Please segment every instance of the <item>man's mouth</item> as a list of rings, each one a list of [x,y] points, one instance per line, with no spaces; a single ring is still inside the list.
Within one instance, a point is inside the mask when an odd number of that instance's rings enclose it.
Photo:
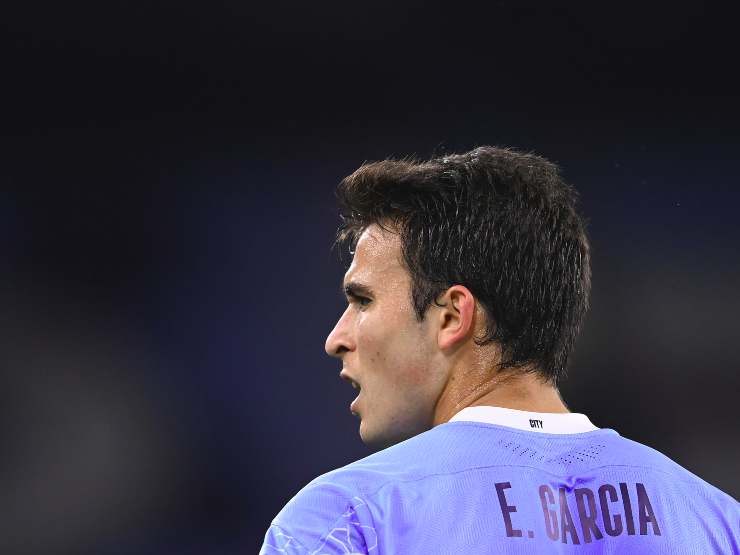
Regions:
[[[350,406],[350,410],[352,414],[357,415],[357,407],[359,399],[361,395],[361,385],[346,372],[343,369],[340,373],[340,377],[351,384],[353,388],[359,392],[357,397],[351,402]]]
[[[354,389],[359,390],[361,389],[361,385],[347,373],[343,370],[340,373],[340,378],[348,382],[352,385]]]
[[[350,412],[356,416],[358,415],[358,405],[361,394],[361,393],[357,395],[357,397],[351,402],[350,407]]]

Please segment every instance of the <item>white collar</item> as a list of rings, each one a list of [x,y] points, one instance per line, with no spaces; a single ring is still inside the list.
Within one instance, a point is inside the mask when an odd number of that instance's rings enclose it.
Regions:
[[[586,415],[578,413],[544,413],[524,411],[492,406],[471,406],[464,408],[454,415],[448,422],[463,421],[481,422],[514,428],[522,430],[555,434],[566,434],[587,432],[600,429],[593,425]]]

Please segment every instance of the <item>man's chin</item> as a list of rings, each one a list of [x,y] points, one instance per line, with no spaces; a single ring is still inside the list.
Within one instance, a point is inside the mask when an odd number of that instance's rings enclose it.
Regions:
[[[404,440],[405,438],[394,436],[390,434],[374,433],[367,429],[365,420],[362,420],[360,427],[360,436],[363,443],[369,448],[374,451],[378,451],[392,446]]]

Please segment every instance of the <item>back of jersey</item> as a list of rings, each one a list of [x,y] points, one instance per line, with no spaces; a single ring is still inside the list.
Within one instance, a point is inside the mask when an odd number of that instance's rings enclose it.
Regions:
[[[449,422],[398,446],[391,465],[406,465],[402,479],[390,482],[368,498],[380,523],[379,553],[456,553],[457,546],[463,546],[466,553],[623,553],[635,554],[740,553],[740,512],[738,502],[652,449],[624,438],[610,428],[575,434],[533,433],[480,422]]]
[[[495,407],[468,407],[450,420],[414,437],[318,477],[296,494],[276,517],[268,531],[262,553],[406,555],[574,553],[589,554],[740,554],[740,505],[733,498],[710,485],[655,450],[620,436],[615,430],[595,428],[584,415],[531,413]]]

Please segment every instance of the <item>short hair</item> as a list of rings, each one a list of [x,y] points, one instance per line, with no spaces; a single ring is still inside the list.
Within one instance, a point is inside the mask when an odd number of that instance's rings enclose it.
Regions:
[[[590,251],[585,222],[576,209],[578,193],[562,179],[558,166],[542,157],[508,148],[481,146],[471,151],[422,161],[398,158],[366,163],[341,181],[337,189],[341,221],[335,243],[354,249],[362,232],[373,223],[400,234],[402,258],[411,276],[411,298],[418,321],[422,321],[429,306],[452,285],[461,284],[469,289],[486,312],[485,335],[474,340],[480,345],[498,341],[502,352],[501,368],[521,368],[539,373],[553,385],[565,374],[568,360],[589,305],[591,276]]]

